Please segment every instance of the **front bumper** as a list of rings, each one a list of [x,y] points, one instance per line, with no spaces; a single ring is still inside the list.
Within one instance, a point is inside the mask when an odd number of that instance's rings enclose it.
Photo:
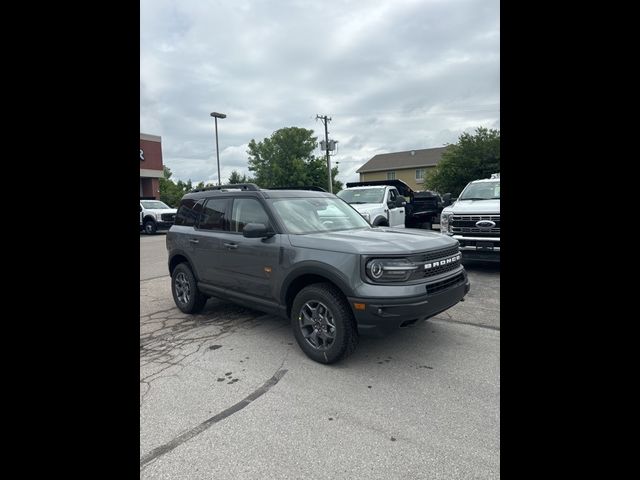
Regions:
[[[463,299],[470,289],[470,283],[464,270],[461,280],[444,290],[416,297],[402,298],[362,298],[352,297],[348,298],[358,326],[359,333],[380,336],[384,335],[398,329],[415,325],[451,307]],[[365,304],[365,310],[355,310],[354,303]]]
[[[169,230],[174,223],[172,222],[158,221],[156,222],[157,230]]]
[[[500,237],[475,237],[459,235],[456,234],[452,237],[460,242],[460,250],[462,254],[463,260],[475,260],[495,262],[500,262]]]

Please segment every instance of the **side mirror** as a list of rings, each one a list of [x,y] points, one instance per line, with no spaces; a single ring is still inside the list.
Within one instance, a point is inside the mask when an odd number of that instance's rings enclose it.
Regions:
[[[390,201],[387,202],[388,209],[389,208],[396,208],[396,206],[397,206],[395,201],[390,200]]]
[[[451,193],[447,193],[442,196],[444,208],[445,207],[450,206],[452,203],[451,197]]]
[[[266,224],[258,223],[249,223],[244,226],[243,231],[243,236],[247,238],[265,238],[273,236],[274,232],[267,228]]]

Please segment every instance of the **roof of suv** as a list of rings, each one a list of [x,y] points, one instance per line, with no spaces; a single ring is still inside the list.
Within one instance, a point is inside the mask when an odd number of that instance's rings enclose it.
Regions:
[[[301,188],[288,190],[282,189],[261,189],[254,184],[236,184],[210,188],[188,193],[184,195],[183,199],[199,199],[218,195],[233,194],[251,194],[265,198],[282,198],[311,197],[320,198],[333,197],[336,195],[323,191],[301,189]]]

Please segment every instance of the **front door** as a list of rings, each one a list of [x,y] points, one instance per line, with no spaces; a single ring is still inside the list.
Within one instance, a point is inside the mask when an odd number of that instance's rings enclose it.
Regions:
[[[401,228],[405,226],[405,210],[404,206],[397,206],[393,208],[389,208],[389,226],[392,227]],[[389,201],[393,201],[395,203],[399,198],[399,194],[395,188],[389,188]]]
[[[247,238],[242,235],[243,227],[249,223],[262,223],[272,228],[273,224],[261,202],[254,198],[240,198],[233,199],[232,211],[229,224],[229,231],[221,235],[223,254],[219,265],[226,287],[234,291],[258,297],[272,301],[277,301],[272,285],[272,281],[279,266],[280,235],[275,235],[269,238]]]

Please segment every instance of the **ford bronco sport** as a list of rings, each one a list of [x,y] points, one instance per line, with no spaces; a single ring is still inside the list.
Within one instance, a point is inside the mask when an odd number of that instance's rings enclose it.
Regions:
[[[471,287],[462,264],[457,240],[434,232],[383,227],[374,228],[351,206],[333,194],[315,191],[259,189],[255,184],[237,184],[205,188],[185,195],[180,204],[175,221],[166,238],[172,292],[175,303],[183,313],[200,312],[209,296],[221,297],[258,310],[276,314],[290,319],[295,338],[306,355],[320,363],[333,363],[354,352],[360,333],[379,334],[414,325],[449,308],[462,300]]]

